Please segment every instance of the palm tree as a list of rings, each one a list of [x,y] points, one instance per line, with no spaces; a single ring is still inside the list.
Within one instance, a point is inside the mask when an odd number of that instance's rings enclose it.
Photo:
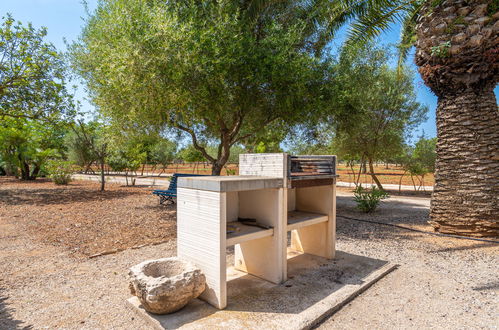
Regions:
[[[499,114],[494,89],[499,81],[499,11],[499,4],[493,0],[428,0],[424,1],[393,1],[389,4],[382,4],[369,10],[352,25],[350,41],[367,39],[379,33],[389,23],[396,20],[403,21],[401,44],[401,62],[405,59],[408,49],[414,45],[416,49],[415,60],[422,78],[438,98],[437,116],[437,156],[435,178],[436,183],[431,202],[430,223],[439,232],[481,237],[499,236]]]
[[[438,97],[437,118],[437,138],[436,183],[431,205],[430,222],[439,232],[478,236],[499,236],[499,114],[494,89],[499,80],[499,17],[497,1],[487,0],[461,1],[444,1],[436,7],[426,3],[416,25],[417,39],[416,63],[424,81]]]
[[[431,203],[430,222],[438,232],[481,237],[499,236],[499,111],[493,90],[499,81],[499,5],[497,0],[312,0],[305,1],[260,0],[247,0],[248,13],[255,18],[261,13],[285,7],[295,13],[286,17],[309,20],[305,45],[309,45],[319,55],[325,45],[333,38],[336,31],[348,21],[350,26],[348,42],[365,41],[378,35],[395,21],[403,22],[400,47],[400,60],[404,61],[409,48],[416,46],[416,63],[422,78],[438,98],[437,117],[437,141],[436,183]]]

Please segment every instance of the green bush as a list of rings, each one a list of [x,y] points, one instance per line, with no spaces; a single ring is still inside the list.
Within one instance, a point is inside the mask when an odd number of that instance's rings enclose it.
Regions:
[[[382,199],[385,199],[389,197],[388,193],[374,186],[371,190],[366,189],[359,185],[354,192],[354,199],[357,204],[357,208],[363,212],[368,213],[373,212],[377,207]]]
[[[68,161],[52,160],[47,163],[46,168],[47,172],[49,173],[49,177],[53,180],[55,184],[60,185],[67,185],[71,180],[71,176],[73,172],[72,167],[72,163]]]

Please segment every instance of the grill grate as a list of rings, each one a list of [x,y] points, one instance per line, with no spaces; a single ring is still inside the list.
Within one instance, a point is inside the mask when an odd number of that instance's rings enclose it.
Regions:
[[[336,176],[336,156],[288,156],[288,178],[289,186],[293,187],[314,186],[331,184]]]

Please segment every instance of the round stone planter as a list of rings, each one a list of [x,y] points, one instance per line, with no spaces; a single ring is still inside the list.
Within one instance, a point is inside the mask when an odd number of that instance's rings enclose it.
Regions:
[[[148,260],[132,267],[129,272],[131,293],[139,298],[145,310],[152,313],[159,314],[167,314],[177,311],[186,305],[190,300],[199,296],[205,289],[205,276],[191,263],[175,258],[162,258],[164,259]]]

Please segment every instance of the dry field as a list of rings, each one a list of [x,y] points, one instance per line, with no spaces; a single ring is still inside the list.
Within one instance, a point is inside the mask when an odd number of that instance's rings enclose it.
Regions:
[[[412,178],[408,173],[404,174],[404,170],[402,168],[391,165],[387,168],[383,165],[376,165],[374,168],[376,175],[382,184],[399,184],[413,186],[414,184],[419,188],[420,182],[417,177]],[[351,169],[344,165],[340,164],[337,169],[338,173],[340,176],[340,181],[347,182],[354,182],[354,177]],[[423,185],[428,186],[434,185],[434,178],[433,173],[424,176]],[[374,183],[371,176],[367,174],[361,174],[360,181],[361,183],[370,184]],[[355,176],[357,176],[359,172],[359,167],[354,165]]]
[[[22,182],[13,178],[0,177],[0,218],[16,220],[16,224],[40,242],[64,247],[76,256],[86,256],[150,244],[156,244],[171,239],[175,233],[175,207],[164,207],[159,205],[157,197],[151,194],[152,189],[138,186],[130,187],[108,184],[105,192],[99,192],[99,183],[83,181],[74,181],[66,186],[57,186],[45,178],[30,182]]]

